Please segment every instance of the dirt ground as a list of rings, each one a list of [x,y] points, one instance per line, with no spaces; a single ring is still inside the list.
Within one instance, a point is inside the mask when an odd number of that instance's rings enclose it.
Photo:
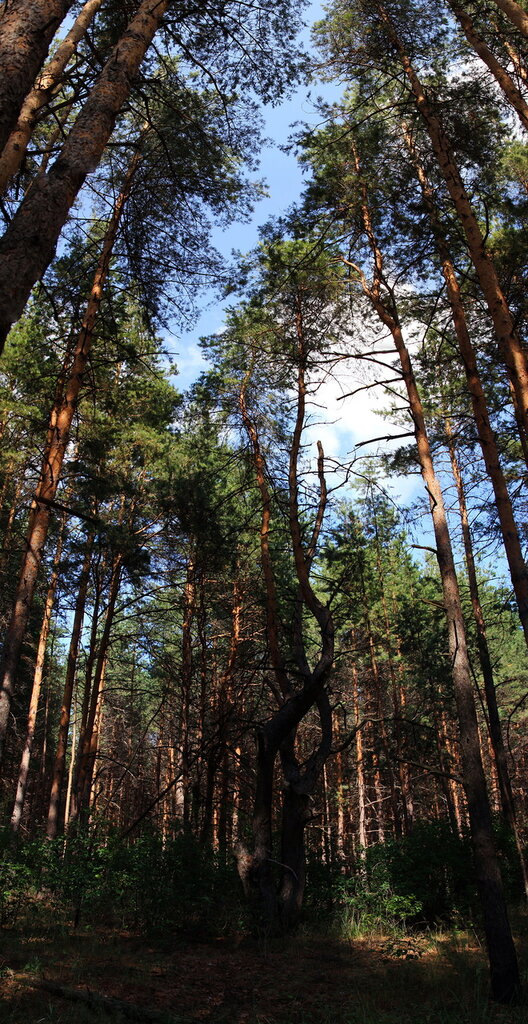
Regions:
[[[158,1021],[162,1024],[372,1024],[528,1024],[528,1007],[502,1008],[488,1003],[486,958],[476,936],[465,934],[401,940],[381,938],[348,942],[330,938],[298,937],[267,948],[265,942],[224,940],[204,942],[178,939],[146,939],[137,934],[99,929],[74,930],[57,924],[33,929],[7,928],[0,933],[0,1024],[87,1024],[91,1022]]]

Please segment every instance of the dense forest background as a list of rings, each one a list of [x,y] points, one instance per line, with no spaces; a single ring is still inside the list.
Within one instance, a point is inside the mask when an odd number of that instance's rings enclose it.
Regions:
[[[12,935],[26,912],[56,914],[76,928],[96,925],[187,936],[254,935],[264,946],[308,923],[351,937],[378,930],[413,956],[426,929],[474,927],[488,953],[492,997],[501,1004],[517,1001],[522,987],[511,929],[528,898],[528,611],[527,532],[528,388],[526,274],[528,187],[528,12],[516,1],[334,0],[313,29],[313,48],[307,52],[302,3],[223,0],[216,2],[6,0],[0,7],[0,335],[0,501],[3,655],[0,699],[1,925]],[[220,254],[211,243],[221,230],[248,220],[264,188],[258,172],[263,104],[276,104],[293,92],[311,95],[317,123],[294,125],[290,147],[305,175],[299,200],[262,226],[252,251]],[[211,294],[225,319],[221,330],[201,340],[205,370],[183,389],[173,360]],[[328,448],[348,427],[359,442]]]

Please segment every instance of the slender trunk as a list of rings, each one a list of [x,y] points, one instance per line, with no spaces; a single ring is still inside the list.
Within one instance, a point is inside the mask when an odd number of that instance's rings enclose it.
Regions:
[[[67,35],[37,79],[36,83],[24,100],[17,123],[0,154],[0,196],[4,193],[11,179],[22,164],[40,111],[50,100],[62,80],[64,71],[75,51],[78,44],[85,34],[103,0],[87,0]]]
[[[83,748],[80,752],[76,789],[75,816],[78,817],[88,802],[97,747],[97,739],[96,720],[101,701],[104,684],[111,632],[119,589],[123,564],[123,555],[119,552],[115,557],[113,563],[103,630],[100,641],[92,688],[90,703],[84,736]]]
[[[448,0],[449,5],[462,28],[469,43],[494,76],[509,103],[513,106],[524,128],[528,131],[528,105],[523,96],[508,73],[502,66],[485,42],[478,34],[468,13],[453,0]]]
[[[454,327],[465,372],[482,453],[486,468],[492,484],[506,554],[524,635],[528,645],[528,571],[523,555],[518,531],[504,474],[502,470],[496,437],[490,422],[486,399],[479,374],[475,352],[468,327],[459,284],[449,253],[433,191],[428,181],[408,130],[404,127],[406,141],[420,184],[434,234],[452,314]]]
[[[489,731],[497,773],[503,817],[515,841],[522,873],[525,893],[528,899],[528,867],[517,826],[514,800],[498,708],[491,658],[488,645],[484,617],[480,600],[473,548],[462,475],[458,461],[450,422],[447,417],[445,422],[451,465],[457,491],[470,595],[476,628],[478,650],[484,685]]]
[[[36,178],[45,174],[48,164],[53,152],[54,148],[60,139],[65,137],[65,128],[69,119],[73,105],[73,99],[63,107],[60,116],[56,116],[56,124],[54,129],[49,135],[41,155],[41,160],[36,174]],[[26,190],[26,195],[29,190],[30,186]]]
[[[338,749],[336,755],[336,784],[335,788],[336,808],[336,859],[339,866],[343,866],[345,862],[345,796],[343,762],[343,756],[342,752],[339,748],[340,740],[338,720],[336,718],[334,732],[334,743]]]
[[[387,30],[388,36],[398,52],[401,64],[410,84],[417,108],[423,120],[448,191],[457,213],[465,236],[469,254],[477,275],[495,331],[499,346],[515,390],[524,428],[528,433],[528,365],[527,358],[501,287],[495,266],[486,248],[486,244],[463,182],[449,141],[438,118],[431,108],[426,92],[396,31],[393,22],[382,5],[377,3],[378,10]]]
[[[43,619],[39,638],[34,676],[27,723],[26,737],[20,764],[17,788],[14,806],[11,819],[11,828],[15,833],[19,829],[23,813],[29,769],[35,733],[47,645],[55,596],[59,578],[59,571],[66,519],[62,519],[45,606]]]
[[[187,572],[184,590],[184,598],[182,632],[181,698],[180,727],[179,743],[180,751],[180,763],[178,767],[181,774],[181,779],[179,785],[183,824],[189,825],[190,779],[190,716],[193,675],[193,645],[192,630],[196,608],[196,567],[191,553],[187,562]]]
[[[64,820],[65,828],[71,819],[76,819],[79,809],[77,805],[77,782],[79,775],[82,751],[83,751],[90,707],[93,671],[97,654],[97,635],[99,623],[100,607],[102,596],[102,571],[105,566],[98,565],[96,573],[94,598],[92,610],[89,646],[85,670],[85,677],[78,742],[74,759],[76,763],[73,788],[71,798],[69,815]]]
[[[443,790],[452,831],[455,836],[462,836],[463,829],[456,785],[453,779],[449,777],[448,772],[451,766],[446,764],[444,752],[450,755],[447,736],[445,713],[441,712],[440,721],[435,721],[435,733],[439,766],[442,773],[440,781]]]
[[[360,860],[364,860],[364,852],[369,845],[368,840],[366,813],[366,791],[364,769],[363,736],[360,726],[360,714],[357,670],[354,664],[352,670],[352,694],[355,735],[355,745],[358,799],[358,822],[359,856]]]
[[[94,533],[88,537],[85,556],[80,578],[68,655],[56,754],[51,789],[46,832],[48,838],[52,839],[56,836],[58,827],[60,798],[65,767],[71,709],[79,646],[84,618],[94,540]]]
[[[73,720],[70,763],[68,773],[68,778],[65,804],[64,821],[66,825],[70,817],[71,804],[75,766],[75,759],[77,732],[77,720],[75,716]]]
[[[59,386],[59,397],[51,412],[40,478],[35,493],[26,542],[26,552],[23,562],[11,618],[6,635],[0,678],[1,682],[0,703],[0,760],[1,764],[20,653],[29,617],[34,590],[47,536],[52,506],[57,490],[72,423],[93,338],[96,319],[109,269],[112,252],[123,211],[141,155],[138,150],[130,163],[121,192],[116,202],[107,230],[80,332],[73,352],[71,368],[67,370],[67,380],[63,388]]]
[[[370,663],[374,684],[376,707],[376,714],[379,721],[379,734],[386,763],[386,770],[389,780],[389,787],[391,804],[395,833],[398,837],[402,835],[402,829],[393,769],[392,768],[390,750],[386,726],[381,682],[378,662],[376,657],[374,639],[367,605],[365,603],[363,611],[367,627]]]
[[[428,496],[436,544],[436,554],[440,573],[448,631],[452,676],[460,734],[463,779],[468,805],[474,857],[490,963],[492,994],[497,1001],[510,1002],[517,996],[520,986],[518,966],[507,911],[499,863],[494,842],[491,814],[480,752],[477,719],[464,622],[446,513],[441,487],[434,468],[423,410],[409,354],[405,344],[393,297],[387,308],[382,297],[383,257],[375,238],[365,185],[362,185],[362,214],[365,234],[371,247],[375,266],[374,282],[370,287],[363,275],[362,282],[364,291],[381,321],[390,332],[399,358],[413,423],[421,473]],[[360,176],[359,160],[356,152],[356,170]]]
[[[61,152],[47,174],[36,179],[10,224],[0,244],[0,352],[12,324],[20,317],[34,284],[41,278],[54,256],[57,242],[69,212],[88,174],[97,167],[120,112],[130,93],[133,80],[168,7],[168,0],[143,0],[107,63],[69,134]]]
[[[46,59],[51,42],[56,32],[72,5],[72,0],[20,0],[16,3],[6,3],[1,10],[0,30],[0,152],[2,151],[16,123],[24,99],[32,88],[36,77]]]

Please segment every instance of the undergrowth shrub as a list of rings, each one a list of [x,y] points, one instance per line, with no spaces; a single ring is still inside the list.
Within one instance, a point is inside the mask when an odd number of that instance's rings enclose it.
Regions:
[[[123,841],[117,833],[99,824],[89,829],[79,829],[70,833],[67,840],[34,840],[14,845],[8,837],[1,843],[0,898],[0,923],[8,923],[16,906],[23,906],[31,890],[45,892],[57,907],[63,908],[74,923],[102,923],[153,931],[179,930],[209,935],[217,935],[243,926],[244,909],[234,866],[224,864],[207,848],[184,831],[164,845],[158,836],[146,834],[132,841]]]
[[[447,823],[417,823],[411,835],[373,846],[363,852],[362,858],[350,872],[347,864],[341,865],[341,870],[311,863],[308,869],[307,906],[310,919],[319,921],[326,917],[327,924],[347,936],[377,932],[390,934],[409,927],[421,927],[442,924],[453,924],[460,920],[471,921],[477,911],[477,898],[469,839],[454,837]]]

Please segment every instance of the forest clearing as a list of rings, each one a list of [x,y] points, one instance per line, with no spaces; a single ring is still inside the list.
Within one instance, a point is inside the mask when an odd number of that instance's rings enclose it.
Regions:
[[[528,300],[528,6],[525,0],[333,0],[326,7],[298,0],[6,0],[0,4],[0,771],[0,1019],[8,1024],[141,1020],[172,1024],[432,1024],[527,1021],[528,948]]]

